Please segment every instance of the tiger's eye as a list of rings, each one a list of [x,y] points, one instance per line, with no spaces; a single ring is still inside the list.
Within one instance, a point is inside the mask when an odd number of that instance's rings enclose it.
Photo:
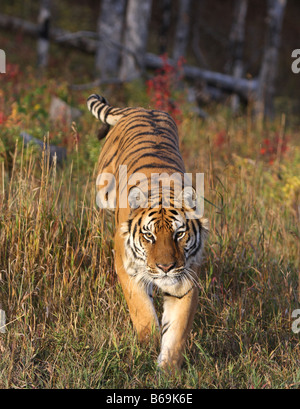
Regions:
[[[185,233],[185,231],[180,231],[182,232],[178,232],[176,235],[176,239],[178,240],[184,237]]]
[[[152,233],[148,232],[146,233],[144,233],[144,237],[148,239],[153,239],[153,237]]]

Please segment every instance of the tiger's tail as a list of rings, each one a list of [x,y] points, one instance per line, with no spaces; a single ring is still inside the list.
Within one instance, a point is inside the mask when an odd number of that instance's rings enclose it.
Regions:
[[[96,118],[100,120],[105,124],[114,126],[123,116],[126,109],[115,108],[109,105],[106,99],[102,96],[95,94],[93,94],[88,97],[87,102],[87,106],[89,110]]]

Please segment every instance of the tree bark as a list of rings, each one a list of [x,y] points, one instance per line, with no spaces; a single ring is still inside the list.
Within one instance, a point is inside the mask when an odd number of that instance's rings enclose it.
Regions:
[[[274,106],[275,84],[277,74],[278,56],[281,38],[281,30],[284,13],[287,0],[268,0],[268,9],[267,26],[264,50],[260,72],[257,94],[254,108],[256,116],[261,120],[265,117],[272,117],[274,114]]]
[[[172,0],[161,0],[161,17],[162,15],[161,26],[159,32],[159,54],[162,55],[167,53],[168,47],[168,36],[171,24],[171,16]]]
[[[38,24],[39,28],[38,29],[39,35],[38,37],[37,48],[38,66],[41,68],[45,68],[48,64],[49,42],[50,23],[51,15],[51,0],[40,0],[40,9],[38,19]]]
[[[194,19],[192,30],[192,38],[191,42],[192,46],[192,50],[200,66],[206,69],[209,69],[209,65],[206,57],[201,49],[199,42],[200,36],[201,36],[200,31],[203,27],[203,23],[199,22],[199,18],[203,15],[204,1],[202,0],[201,1],[197,1],[194,3],[193,12],[197,17],[198,18]]]
[[[121,49],[113,44],[117,43],[120,44],[121,42],[124,23],[124,18],[126,6],[126,0],[102,0],[100,13],[97,25],[97,30],[99,37],[95,59],[95,65],[96,73],[100,75],[101,79],[106,79],[110,77],[117,77],[120,63]]]
[[[131,52],[129,53],[123,54],[120,70],[120,76],[123,81],[139,77],[144,68],[144,55],[145,55],[148,37],[148,24],[150,19],[152,0],[129,0],[127,5],[126,20],[125,32],[123,46]]]
[[[4,50],[0,49],[0,73],[6,73],[6,54]]]
[[[244,66],[243,65],[244,44],[245,38],[245,23],[247,11],[248,4],[248,0],[236,0],[234,7],[234,14],[233,19],[234,19],[229,39],[230,56],[230,60],[229,64],[233,77],[238,79],[242,78]],[[239,106],[239,97],[234,93],[231,98],[231,107],[234,113],[238,110]]]
[[[179,8],[178,12],[176,29],[174,42],[173,49],[173,53],[172,57],[177,62],[180,57],[184,57],[186,54],[186,49],[188,44],[189,34],[189,26],[190,14],[191,0],[179,0]]]

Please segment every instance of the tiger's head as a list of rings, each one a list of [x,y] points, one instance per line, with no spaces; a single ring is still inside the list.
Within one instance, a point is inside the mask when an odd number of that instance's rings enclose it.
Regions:
[[[125,246],[127,258],[126,270],[138,280],[146,284],[155,284],[164,291],[179,296],[189,290],[196,282],[196,273],[192,267],[199,265],[205,238],[208,232],[208,221],[200,217],[187,217],[187,212],[192,212],[193,210],[187,197],[182,202],[182,197],[171,200],[169,207],[164,207],[161,202],[157,207],[136,206],[135,200],[137,192],[136,187],[131,193],[131,211],[128,221],[122,225],[122,234],[125,240]],[[177,205],[181,199],[182,206]],[[139,206],[142,200],[139,196]],[[132,200],[132,192],[135,197]]]

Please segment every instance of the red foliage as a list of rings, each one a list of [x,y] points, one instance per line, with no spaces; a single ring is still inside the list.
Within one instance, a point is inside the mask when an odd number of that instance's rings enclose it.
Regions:
[[[20,74],[20,69],[18,64],[13,64],[7,63],[6,66],[6,73],[4,74],[0,78],[3,78],[3,80],[8,81],[16,81],[18,77]]]
[[[227,131],[223,130],[219,132],[215,135],[214,141],[214,145],[217,147],[223,147],[226,142],[226,132]]]
[[[1,113],[0,111],[0,125],[5,123],[7,119],[7,118],[2,111]]]
[[[182,118],[182,112],[180,108],[180,102],[177,97],[175,100],[175,93],[178,89],[179,82],[183,77],[183,65],[185,61],[182,57],[177,62],[176,66],[171,65],[168,61],[167,55],[161,56],[163,64],[162,68],[158,70],[153,78],[147,81],[147,92],[155,109],[167,112],[174,118],[177,123],[181,122]]]
[[[262,142],[262,145],[260,149],[260,155],[265,159],[266,159],[269,164],[273,164],[276,158],[276,157],[280,157],[284,155],[288,150],[289,149],[287,145],[288,143],[288,136],[286,136],[282,137],[277,134],[272,138],[264,138]]]

